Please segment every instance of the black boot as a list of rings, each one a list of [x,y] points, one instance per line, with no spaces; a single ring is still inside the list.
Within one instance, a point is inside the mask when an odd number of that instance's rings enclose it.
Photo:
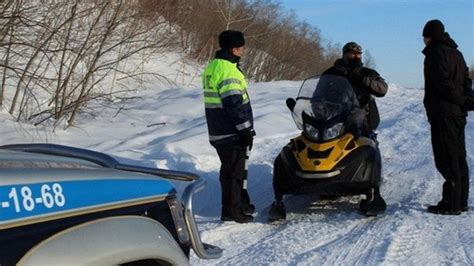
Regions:
[[[286,211],[282,202],[280,201],[275,201],[272,205],[270,210],[269,212],[268,221],[271,222],[277,221],[280,220],[285,220],[286,218]]]
[[[385,212],[386,208],[386,204],[384,200],[381,196],[379,190],[379,188],[373,188],[367,196],[367,199],[361,201],[359,207],[360,210],[364,215],[369,216],[376,216],[381,213]]]
[[[442,201],[435,205],[428,206],[427,211],[431,213],[445,215],[460,215],[463,210],[463,208],[459,209],[454,209],[447,206],[447,204]],[[466,210],[467,212],[467,207]]]
[[[255,213],[256,211],[255,206],[252,204],[247,204],[242,207],[242,213],[246,215],[251,215]]]
[[[244,214],[243,212],[239,211],[223,211],[221,215],[221,221],[234,221],[240,223],[248,223],[253,221],[253,216]]]

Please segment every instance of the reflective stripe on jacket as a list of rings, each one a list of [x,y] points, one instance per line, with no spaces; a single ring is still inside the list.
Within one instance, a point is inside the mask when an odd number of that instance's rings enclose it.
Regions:
[[[204,93],[204,100],[210,143],[216,145],[235,142],[238,142],[238,131],[253,127],[253,117],[247,90],[247,83],[243,74],[238,68],[236,63],[223,59],[217,58],[211,61],[205,69],[202,78]]]

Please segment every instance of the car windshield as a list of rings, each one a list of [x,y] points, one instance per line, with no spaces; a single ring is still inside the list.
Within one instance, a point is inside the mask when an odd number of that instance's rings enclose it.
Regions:
[[[296,99],[296,104],[293,110],[292,115],[296,125],[301,131],[303,127],[303,120],[302,116],[303,112],[318,121],[324,122],[339,117],[342,119],[355,108],[358,108],[358,103],[357,98],[351,85],[345,77],[334,75],[323,75],[309,78],[304,81],[301,87],[298,95]]]

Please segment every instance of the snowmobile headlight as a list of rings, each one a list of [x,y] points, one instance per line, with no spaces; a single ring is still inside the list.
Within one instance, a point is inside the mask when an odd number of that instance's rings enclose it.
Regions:
[[[319,130],[310,124],[306,123],[305,124],[305,131],[308,137],[313,140],[318,140],[319,138]]]
[[[343,129],[343,124],[342,122],[336,124],[330,128],[327,129],[323,138],[326,140],[332,139],[337,137],[342,133]]]

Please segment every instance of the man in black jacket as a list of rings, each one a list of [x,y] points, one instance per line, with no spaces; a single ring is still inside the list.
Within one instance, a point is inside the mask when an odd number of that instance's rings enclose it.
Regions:
[[[375,137],[373,132],[377,127],[380,121],[378,109],[373,96],[380,97],[384,97],[388,89],[388,86],[384,79],[375,70],[363,66],[362,59],[362,47],[355,42],[349,42],[343,46],[343,56],[334,63],[334,66],[325,71],[323,74],[332,74],[346,76],[350,82],[359,101],[360,107],[366,111],[367,115],[367,119],[363,128],[362,129],[362,134],[366,136]]]
[[[365,120],[362,113],[362,128],[356,128],[350,129],[356,137],[360,134],[371,138],[376,139],[376,135],[374,131],[378,126],[380,122],[380,118],[377,106],[373,96],[382,97],[387,93],[388,86],[384,79],[380,76],[378,72],[370,68],[364,67],[362,61],[362,47],[355,42],[348,42],[343,47],[343,56],[335,62],[333,66],[324,72],[323,75],[327,74],[332,75],[338,75],[346,77],[351,84],[358,99],[360,108],[365,112]],[[373,203],[366,200],[361,202],[361,210],[364,205],[370,204],[381,211],[385,211],[386,205],[380,193],[378,184],[366,197]],[[354,125],[359,123],[351,123]]]
[[[438,20],[432,20],[427,22],[423,30],[423,35],[426,46],[422,52],[425,56],[424,65],[425,90],[424,103],[428,120],[431,125],[431,135],[435,164],[438,170],[445,180],[443,186],[442,199],[437,205],[429,206],[428,211],[432,213],[441,214],[456,215],[468,210],[468,200],[469,178],[465,147],[465,127],[467,114],[464,107],[468,98],[465,92],[465,86],[468,76],[468,69],[462,54],[457,49],[457,45],[445,31],[442,22]]]

